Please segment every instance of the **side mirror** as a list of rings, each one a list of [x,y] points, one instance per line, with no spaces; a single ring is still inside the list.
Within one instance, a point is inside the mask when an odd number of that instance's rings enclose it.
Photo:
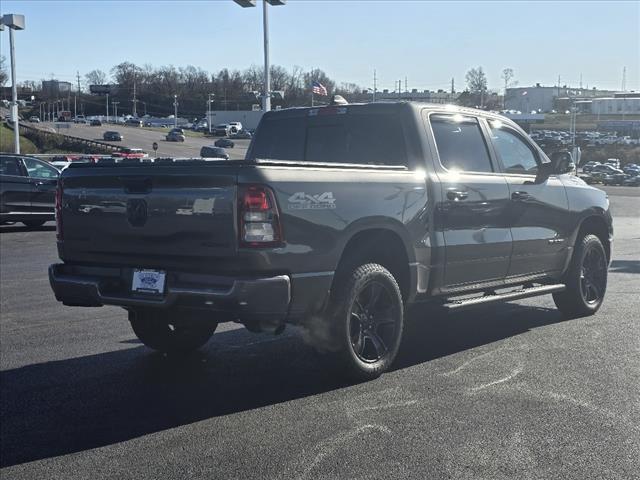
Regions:
[[[551,175],[555,173],[555,165],[551,162],[547,162],[539,165],[537,171],[535,182],[536,184],[541,183],[548,179]]]
[[[575,165],[571,153],[567,151],[556,151],[551,156],[551,164],[553,167],[553,172],[551,173],[560,174],[569,173],[575,170]]]

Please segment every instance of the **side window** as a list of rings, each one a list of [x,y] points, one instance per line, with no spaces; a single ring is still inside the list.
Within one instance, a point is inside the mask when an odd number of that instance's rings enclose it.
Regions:
[[[526,173],[535,174],[537,170],[537,155],[529,145],[515,133],[504,127],[497,122],[489,122],[492,142],[503,164],[506,173]]]
[[[469,172],[493,172],[490,156],[477,118],[463,116],[459,115],[431,115],[430,120],[441,164],[449,170],[457,170]]]
[[[57,178],[59,174],[58,170],[53,167],[46,164],[37,160],[29,158],[24,158],[23,160],[27,169],[28,176],[34,178],[45,178],[52,179]]]
[[[2,156],[0,159],[0,175],[17,176],[23,176],[22,172],[17,159],[13,157],[8,157]]]

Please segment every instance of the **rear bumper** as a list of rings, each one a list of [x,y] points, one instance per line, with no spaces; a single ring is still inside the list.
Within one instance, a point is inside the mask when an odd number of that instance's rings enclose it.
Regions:
[[[127,308],[168,308],[173,307],[194,308],[222,313],[221,321],[230,320],[246,321],[271,318],[284,321],[287,316],[291,300],[291,281],[289,276],[283,275],[269,277],[235,278],[201,274],[167,272],[165,292],[163,296],[132,293],[130,288],[133,271],[129,268],[79,266],[66,264],[54,264],[49,267],[49,280],[57,300],[68,306],[79,306],[94,307],[106,305],[115,305]]]

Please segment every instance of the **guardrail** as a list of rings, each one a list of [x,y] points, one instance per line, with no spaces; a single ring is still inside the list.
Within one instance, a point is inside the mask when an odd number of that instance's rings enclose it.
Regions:
[[[46,130],[19,123],[19,128],[21,133],[28,132],[33,132],[47,136],[62,137],[70,141],[77,142],[92,147],[97,147],[107,152],[118,152],[123,150],[123,147],[96,140],[92,140],[55,132],[51,132]],[[9,128],[13,129],[13,124],[10,122],[5,122]],[[60,157],[60,154],[56,155]]]

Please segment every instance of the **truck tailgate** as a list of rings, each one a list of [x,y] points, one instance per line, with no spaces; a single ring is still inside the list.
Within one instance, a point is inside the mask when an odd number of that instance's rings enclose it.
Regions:
[[[237,175],[238,167],[227,164],[200,165],[97,166],[82,168],[71,168],[63,174],[62,222],[63,238],[61,252],[66,261],[82,261],[86,258],[113,264],[146,265],[196,264],[208,257],[227,257],[236,253],[236,229],[234,217]]]

